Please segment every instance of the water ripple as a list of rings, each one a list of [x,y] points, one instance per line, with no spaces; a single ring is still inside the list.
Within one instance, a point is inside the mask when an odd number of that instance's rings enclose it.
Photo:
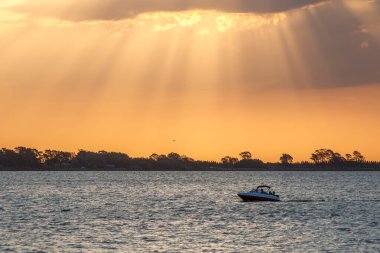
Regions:
[[[249,252],[378,252],[379,240],[380,194],[380,173],[309,172],[110,172],[0,172],[0,252],[79,252],[200,252],[204,251]],[[263,183],[272,185],[281,196],[282,202],[243,202],[235,195],[239,191],[246,190]]]

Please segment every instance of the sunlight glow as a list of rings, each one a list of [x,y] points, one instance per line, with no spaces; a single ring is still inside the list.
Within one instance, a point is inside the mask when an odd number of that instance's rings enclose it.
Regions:
[[[363,35],[368,33],[380,43],[375,21],[379,18],[368,8],[370,1],[360,4],[354,1],[337,2],[271,14],[233,13],[199,10],[146,13],[120,20],[91,20],[71,21],[57,17],[25,15],[7,8],[17,4],[13,1],[1,1],[0,6],[0,106],[8,109],[3,113],[0,135],[3,145],[11,146],[17,144],[73,150],[78,148],[119,150],[135,156],[175,151],[202,159],[217,159],[219,154],[232,154],[245,150],[255,150],[264,159],[274,161],[281,152],[291,152],[306,160],[309,152],[327,145],[334,149],[356,149],[356,144],[370,157],[376,158],[373,140],[379,137],[375,128],[380,123],[376,116],[380,109],[377,100],[380,89],[372,83],[345,83],[344,74],[352,72],[351,66],[344,65],[344,54],[334,54],[342,45],[333,40],[340,37],[321,21],[337,6],[345,6],[338,12],[343,16],[360,20],[359,35],[354,32],[350,35],[358,50],[369,50],[375,45],[371,38]],[[359,51],[356,57],[362,60],[366,56]],[[352,134],[352,139],[348,140],[342,137]],[[340,66],[334,60],[343,58]],[[351,43],[345,43],[346,47],[351,50]],[[171,141],[174,137],[178,142],[174,145]],[[376,136],[367,136],[370,131]]]

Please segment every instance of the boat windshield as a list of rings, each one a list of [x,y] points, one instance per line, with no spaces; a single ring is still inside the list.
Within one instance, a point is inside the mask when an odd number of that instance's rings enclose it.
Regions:
[[[251,192],[256,192],[268,194],[271,194],[271,187],[266,185],[261,185],[257,187],[252,189]]]
[[[263,186],[258,186],[256,189],[256,191],[270,191],[271,187],[270,186],[262,185]]]

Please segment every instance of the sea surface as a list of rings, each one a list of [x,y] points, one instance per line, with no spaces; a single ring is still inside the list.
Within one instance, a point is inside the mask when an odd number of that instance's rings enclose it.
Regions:
[[[380,172],[0,172],[0,252],[380,252]],[[276,194],[280,195],[282,202],[242,202],[235,194],[240,191],[249,190],[258,184],[268,184],[275,187]]]

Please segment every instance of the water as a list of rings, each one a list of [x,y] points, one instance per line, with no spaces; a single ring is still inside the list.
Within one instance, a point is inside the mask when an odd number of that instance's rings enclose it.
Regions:
[[[380,173],[376,172],[0,172],[0,252],[8,252],[149,252],[198,252],[202,251],[251,252],[380,252]],[[255,185],[266,183],[275,187],[275,191],[282,197],[282,202],[242,203],[235,193],[241,190],[249,190]]]

